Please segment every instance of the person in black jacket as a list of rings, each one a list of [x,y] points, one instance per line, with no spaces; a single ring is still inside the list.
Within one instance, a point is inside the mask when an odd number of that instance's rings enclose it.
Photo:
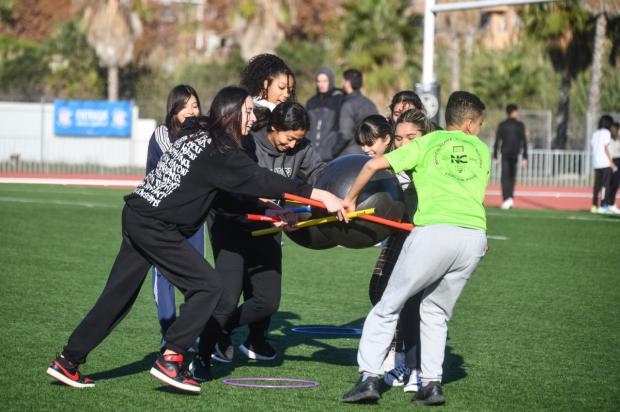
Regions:
[[[305,137],[313,144],[315,151],[323,162],[330,162],[333,158],[333,147],[338,138],[340,108],[344,99],[344,92],[340,89],[336,88],[334,74],[329,68],[321,67],[316,74],[316,85],[317,93],[309,99],[306,105],[306,109],[310,118],[310,129]]]
[[[344,79],[343,88],[346,94],[344,101],[341,107],[339,118],[339,134],[338,139],[333,148],[334,158],[340,156],[351,154],[362,154],[361,148],[356,142],[354,138],[355,131],[363,119],[370,115],[378,113],[376,106],[371,100],[361,94],[360,90],[363,83],[362,73],[358,70],[354,69],[348,69],[343,74]]]
[[[249,335],[239,349],[247,358],[266,361],[276,358],[276,352],[267,341],[266,337],[272,314],[276,312],[280,303],[282,268],[281,234],[252,237],[251,231],[264,228],[265,224],[245,221],[246,213],[264,214],[269,207],[281,208],[271,202],[260,205],[256,198],[241,197],[237,195],[223,195],[217,200],[220,206],[209,219],[209,227],[216,268],[224,286],[224,293],[213,315],[215,322],[210,322],[201,336],[198,354],[190,367],[194,378],[200,381],[210,380],[210,358],[222,362],[232,362],[233,353],[230,337],[231,332],[240,325],[250,324]],[[323,171],[326,165],[318,160],[310,143],[304,136],[309,127],[309,118],[303,107],[296,102],[284,102],[275,107],[266,128],[254,133],[244,141],[244,147],[249,155],[259,166],[292,180],[303,182],[315,182]],[[237,307],[242,290],[245,302]]]
[[[47,373],[68,386],[81,388],[94,386],[94,382],[80,373],[78,367],[95,347],[105,339],[130,310],[136,299],[150,267],[156,265],[174,285],[184,293],[185,301],[176,320],[168,329],[165,336],[166,344],[150,371],[153,376],[169,385],[188,392],[200,392],[200,386],[189,374],[183,362],[185,354],[204,328],[222,294],[221,278],[196,249],[192,247],[187,239],[201,226],[212,207],[214,198],[223,191],[254,196],[279,197],[286,191],[321,200],[331,212],[338,212],[339,219],[345,218],[341,200],[328,192],[285,178],[259,166],[241,150],[241,143],[256,119],[253,113],[253,102],[246,88],[226,87],[217,94],[212,104],[208,119],[182,135],[162,157],[156,167],[132,193],[126,196],[122,216],[122,243],[105,287],[94,306],[71,335],[63,351],[50,364]],[[198,123],[187,119],[184,125]]]
[[[503,198],[502,209],[511,209],[514,205],[513,197],[516,177],[516,167],[519,155],[522,150],[522,168],[527,167],[527,144],[525,124],[518,120],[518,108],[516,104],[510,104],[505,108],[508,118],[499,124],[496,134],[496,138],[493,150],[493,157],[496,165],[500,165],[500,161],[497,156],[501,149],[501,180]]]

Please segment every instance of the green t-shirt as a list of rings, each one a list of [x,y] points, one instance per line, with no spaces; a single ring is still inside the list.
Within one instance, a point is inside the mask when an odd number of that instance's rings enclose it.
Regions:
[[[394,172],[411,171],[418,196],[418,204],[414,219],[414,224],[420,226],[435,224],[444,224],[486,230],[486,218],[483,203],[486,188],[490,174],[490,156],[488,148],[479,138],[460,131],[436,131],[416,139],[404,146],[384,155]]]

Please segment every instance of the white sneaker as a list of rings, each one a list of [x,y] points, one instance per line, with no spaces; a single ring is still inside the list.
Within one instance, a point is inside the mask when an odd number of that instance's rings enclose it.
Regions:
[[[620,214],[620,209],[614,205],[610,206],[608,208],[610,212],[616,214]]]
[[[417,369],[413,369],[406,384],[403,389],[404,392],[417,392],[420,385],[420,381],[419,372]]]
[[[399,366],[387,372],[384,376],[384,381],[387,385],[391,386],[396,387],[404,386],[409,379],[411,374],[411,370],[405,366]]]
[[[513,207],[514,203],[512,198],[509,198],[505,200],[504,201],[500,207],[502,209],[509,209]]]
[[[598,212],[600,214],[609,214],[614,213],[610,210],[609,206],[606,205],[604,206],[599,207]]]

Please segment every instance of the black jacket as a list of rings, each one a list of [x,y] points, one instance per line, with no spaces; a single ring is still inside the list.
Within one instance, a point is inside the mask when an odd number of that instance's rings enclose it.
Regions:
[[[339,122],[339,132],[338,139],[333,149],[334,157],[355,153],[363,153],[360,146],[356,142],[354,138],[355,131],[364,118],[370,115],[378,113],[376,106],[371,100],[361,94],[359,91],[356,90],[346,96],[340,111]]]
[[[523,159],[528,159],[525,125],[520,121],[513,118],[508,118],[499,124],[496,133],[496,138],[493,150],[493,159],[497,158],[498,151],[501,146],[501,151],[502,157],[511,157],[516,158],[523,149]]]
[[[286,192],[309,197],[312,191],[312,186],[285,178],[257,165],[248,155],[231,140],[227,148],[217,147],[205,131],[198,131],[191,134],[180,137],[161,158],[156,167],[133,192],[125,197],[126,205],[139,214],[156,219],[175,226],[184,236],[189,237],[201,226],[212,206],[216,195],[223,191],[257,197],[279,198]]]

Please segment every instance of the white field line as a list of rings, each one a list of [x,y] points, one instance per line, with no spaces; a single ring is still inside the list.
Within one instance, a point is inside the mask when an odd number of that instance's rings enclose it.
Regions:
[[[544,215],[540,215],[521,213],[517,214],[507,213],[500,213],[491,211],[487,211],[486,215],[494,217],[517,218],[529,218],[533,219],[556,220],[584,221],[606,223],[620,223],[620,215],[611,215],[589,216],[580,216],[572,215],[566,216],[546,214]]]
[[[517,190],[515,193],[515,198],[522,197],[536,197],[559,198],[591,198],[593,193],[587,192],[562,192],[550,191],[546,192],[532,191],[521,191]],[[501,191],[497,190],[487,190],[486,195],[498,196],[502,195]]]
[[[509,238],[505,236],[497,235],[487,235],[487,239],[500,240],[509,240]]]
[[[70,201],[54,199],[42,199],[30,198],[8,197],[0,196],[0,202],[14,203],[35,204],[55,205],[68,206],[74,206],[92,208],[99,208],[120,209],[122,204],[113,205],[113,204],[100,203],[96,202],[74,201]]]
[[[121,179],[87,179],[55,178],[20,178],[2,177],[0,179],[0,183],[10,183],[33,184],[67,185],[90,186],[99,186],[128,187],[134,188],[143,180]]]

